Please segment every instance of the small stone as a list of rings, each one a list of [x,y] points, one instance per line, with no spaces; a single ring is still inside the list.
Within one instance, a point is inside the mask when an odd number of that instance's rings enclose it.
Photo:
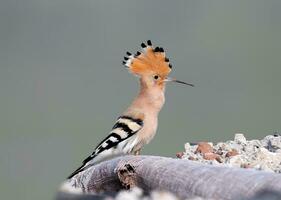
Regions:
[[[182,158],[184,154],[183,152],[179,152],[177,153],[176,154],[177,159],[178,158]]]
[[[204,159],[207,160],[214,160],[218,159],[219,155],[218,155],[214,153],[204,153],[203,156]]]
[[[269,146],[274,149],[276,150],[277,149],[281,149],[281,137],[273,137],[273,139],[272,137],[270,141],[269,139]]]
[[[241,155],[236,155],[238,156],[229,157],[229,159],[226,159],[227,163],[231,165],[233,167],[240,167],[242,163],[245,163],[246,162],[245,157]]]
[[[220,142],[215,145],[219,148],[217,149],[223,150],[225,148],[226,144],[222,142]]]
[[[193,156],[189,156],[188,159],[191,160],[196,160]]]
[[[219,155],[217,158],[214,159],[219,163],[223,163],[223,161]]]
[[[235,142],[230,142],[229,147],[230,149],[226,150],[228,151],[232,151],[230,150],[235,149],[239,152],[242,151],[244,145],[240,144],[238,144]]]
[[[234,139],[234,141],[238,143],[239,144],[246,144],[247,141],[245,137],[242,133],[236,133]]]
[[[199,141],[198,146],[195,152],[196,153],[201,153],[203,154],[208,153],[212,153],[213,151],[213,147],[212,149],[211,145],[206,142],[200,142]]]
[[[251,154],[260,152],[260,150],[262,146],[261,142],[258,140],[252,140],[250,141],[247,142],[247,145],[244,146],[243,149],[246,155],[250,155]]]
[[[212,148],[214,145],[212,142],[208,142],[208,143]]]
[[[185,151],[190,151],[191,146],[190,143],[186,143],[185,146]]]
[[[219,155],[223,155],[223,151],[220,149],[219,149],[216,151],[214,152]]]
[[[244,163],[243,164],[242,163],[240,167],[243,168],[247,168],[245,169],[250,168],[251,168],[250,164]]]
[[[235,156],[239,154],[237,151],[237,150],[234,149],[226,153],[225,157],[231,157]]]

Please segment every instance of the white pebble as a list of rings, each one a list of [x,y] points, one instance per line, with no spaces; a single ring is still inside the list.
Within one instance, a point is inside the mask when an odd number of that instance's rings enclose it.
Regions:
[[[246,144],[247,141],[244,135],[245,134],[240,133],[236,133],[234,139],[234,141],[238,143],[239,144]]]

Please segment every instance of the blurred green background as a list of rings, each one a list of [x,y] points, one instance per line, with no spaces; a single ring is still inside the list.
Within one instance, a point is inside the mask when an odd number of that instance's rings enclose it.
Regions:
[[[281,0],[215,1],[182,1],[156,0],[152,1],[122,0],[2,0],[0,4],[0,131],[0,187],[1,199],[52,199],[59,184],[91,153],[94,146],[107,135],[115,120],[136,95],[138,88],[138,81],[120,64],[126,51],[134,52],[140,49],[140,42],[151,39],[154,44],[164,47],[174,67],[171,76],[195,84],[195,88],[174,84],[167,85],[165,106],[160,115],[158,133],[153,141],[144,148],[143,154],[174,156],[177,151],[183,150],[185,142],[206,141],[216,142],[232,139],[235,132],[244,132],[247,138],[261,138],[266,135],[281,130],[281,4]]]

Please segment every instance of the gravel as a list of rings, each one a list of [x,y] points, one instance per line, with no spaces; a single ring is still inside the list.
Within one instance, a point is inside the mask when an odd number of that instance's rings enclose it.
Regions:
[[[277,134],[265,136],[262,140],[247,140],[243,133],[236,133],[234,139],[224,142],[220,142],[216,144],[205,142],[200,142],[196,144],[186,143],[185,146],[185,152],[179,153],[177,155],[179,158],[192,160],[203,163],[214,165],[223,165],[231,167],[252,168],[254,169],[268,171],[277,173],[281,173],[281,135]]]

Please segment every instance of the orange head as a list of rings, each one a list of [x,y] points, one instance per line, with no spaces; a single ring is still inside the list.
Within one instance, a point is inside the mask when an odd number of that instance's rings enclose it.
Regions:
[[[143,49],[142,53],[138,52],[134,55],[128,52],[127,53],[128,57],[124,57],[123,64],[127,67],[129,71],[135,75],[139,76],[144,83],[148,86],[160,86],[162,89],[165,84],[165,82],[170,81],[181,83],[193,86],[192,84],[188,84],[184,82],[169,78],[168,75],[171,71],[172,67],[168,59],[165,55],[164,49],[161,47],[155,47],[154,49],[150,40],[148,39],[147,44],[143,43],[141,45]]]

